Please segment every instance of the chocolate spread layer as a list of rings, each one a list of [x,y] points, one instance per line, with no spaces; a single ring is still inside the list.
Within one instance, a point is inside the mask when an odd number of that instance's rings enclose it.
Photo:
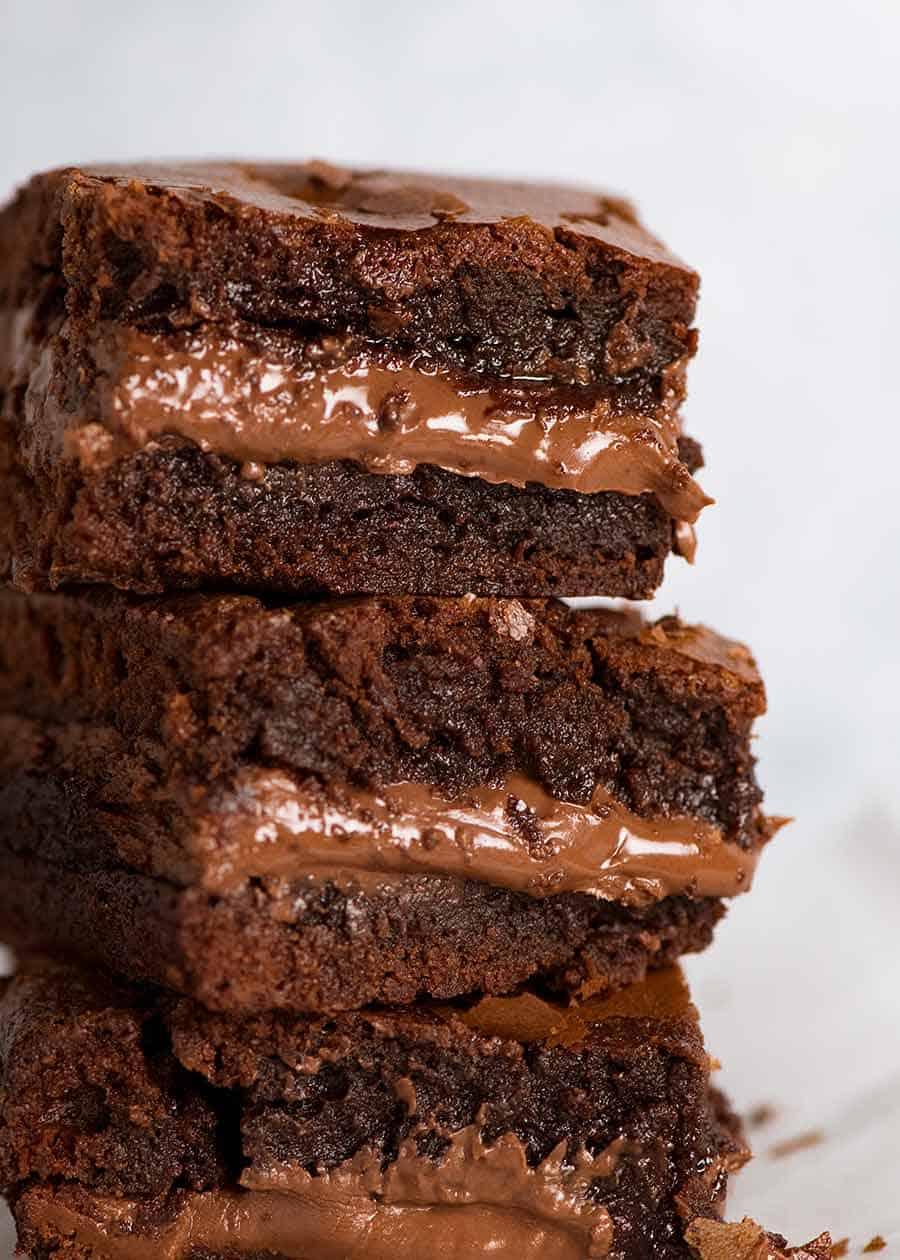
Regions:
[[[15,356],[18,365],[11,375],[25,392],[19,450],[33,469],[66,454],[93,470],[172,434],[242,464],[249,480],[262,480],[267,465],[291,462],[305,465],[352,459],[374,474],[406,475],[425,464],[494,484],[529,485],[586,493],[610,491],[631,495],[652,493],[671,516],[689,525],[710,502],[679,457],[681,374],[673,369],[657,397],[641,383],[619,388],[563,386],[546,379],[486,378],[438,367],[423,356],[408,360],[351,339],[325,338],[310,344],[279,333],[209,328],[166,336],[106,323],[93,334],[87,348],[89,368],[72,359],[67,325],[39,354],[25,339]],[[93,375],[93,386],[84,392],[84,374]]]
[[[534,781],[516,773],[499,787],[477,787],[449,801],[426,784],[408,782],[391,785],[377,792],[345,787],[326,792],[313,781],[304,782],[276,769],[243,773],[234,789],[214,813],[203,817],[195,845],[207,854],[203,882],[209,889],[224,893],[253,877],[296,878],[306,874],[407,875],[427,872],[458,876],[542,897],[565,892],[584,892],[628,905],[642,905],[686,892],[707,897],[733,896],[750,888],[757,854],[726,840],[717,826],[689,817],[642,819],[599,787],[588,806],[556,800]]]
[[[536,1167],[529,1166],[523,1144],[510,1133],[486,1147],[477,1124],[453,1135],[439,1164],[418,1154],[414,1138],[407,1141],[387,1169],[376,1152],[364,1151],[332,1172],[314,1176],[302,1169],[277,1168],[266,1174],[244,1173],[243,1188],[185,1195],[173,1216],[161,1229],[141,1228],[141,1203],[127,1200],[94,1200],[89,1215],[59,1201],[40,1206],[44,1224],[114,1260],[182,1260],[199,1248],[213,1253],[269,1253],[292,1260],[343,1260],[358,1253],[370,1260],[417,1260],[426,1254],[464,1260],[483,1254],[510,1260],[546,1257],[570,1260],[607,1256],[613,1242],[614,1226],[605,1206],[590,1195],[592,1181],[613,1174],[620,1144],[593,1157],[584,1153],[570,1162],[564,1142]]]
[[[22,794],[30,800],[43,777],[47,794],[75,795],[79,818],[94,810],[96,836],[105,828],[117,851],[108,857],[180,884],[195,884],[220,897],[259,879],[317,879],[345,884],[389,883],[427,873],[471,880],[541,898],[576,891],[637,908],[671,896],[730,897],[750,890],[759,851],[729,841],[718,826],[695,816],[641,817],[599,785],[587,805],[555,798],[537,781],[515,772],[497,786],[478,785],[452,796],[427,783],[407,781],[371,788],[295,774],[276,767],[245,766],[230,783],[209,787],[176,778],[153,783],[152,749],[142,762],[111,727],[51,726],[0,714],[0,803]],[[111,760],[122,770],[118,791],[107,772]],[[781,820],[766,820],[762,841],[775,831]]]

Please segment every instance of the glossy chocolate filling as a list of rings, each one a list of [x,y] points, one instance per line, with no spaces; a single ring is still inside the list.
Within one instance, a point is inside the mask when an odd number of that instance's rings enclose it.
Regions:
[[[567,892],[583,892],[631,906],[642,906],[672,895],[731,896],[750,889],[757,855],[726,839],[715,825],[690,817],[642,819],[599,788],[588,806],[555,800],[536,781],[514,774],[500,787],[476,787],[449,801],[425,784],[408,782],[391,785],[377,792],[345,787],[328,790],[275,769],[245,771],[212,812],[204,813],[195,845],[204,856],[204,884],[215,892],[226,892],[254,877],[296,878],[302,875],[406,875],[437,873],[471,879],[540,897]]]
[[[728,838],[717,824],[689,816],[643,818],[599,785],[586,805],[557,799],[535,780],[515,772],[498,786],[476,785],[451,798],[430,784],[406,780],[375,789],[305,776],[275,767],[245,766],[223,784],[204,787],[177,777],[152,784],[146,766],[110,727],[75,724],[45,728],[28,719],[0,714],[0,777],[33,774],[42,750],[52,745],[59,760],[53,775],[69,776],[71,766],[81,765],[84,800],[97,799],[98,818],[130,819],[109,829],[126,864],[185,885],[197,883],[217,896],[227,895],[260,878],[382,884],[417,875],[439,875],[475,881],[540,898],[577,891],[636,908],[673,896],[730,897],[750,890],[759,852]],[[114,793],[104,769],[113,759],[130,768],[120,793]],[[783,820],[762,819],[761,836],[767,840]]]
[[[409,474],[423,463],[493,483],[522,487],[530,483],[589,494],[606,491],[635,495],[652,493],[684,530],[710,502],[679,458],[678,371],[671,372],[660,398],[648,398],[643,386],[564,386],[545,379],[481,378],[436,367],[423,357],[401,361],[380,347],[334,338],[299,343],[283,334],[213,328],[165,335],[109,324],[100,326],[87,350],[95,380],[88,396],[72,400],[66,325],[39,356],[21,339],[15,378],[28,381],[21,446],[33,464],[64,452],[95,467],[173,434],[239,463],[250,480],[262,480],[267,464],[316,464],[351,459],[375,474]]]
[[[59,1201],[41,1205],[44,1224],[113,1260],[181,1260],[199,1247],[211,1253],[262,1252],[297,1260],[341,1260],[362,1254],[369,1260],[395,1260],[432,1255],[461,1260],[484,1254],[507,1260],[553,1256],[565,1260],[607,1256],[613,1240],[613,1225],[605,1206],[588,1196],[592,1181],[614,1172],[619,1145],[593,1158],[585,1154],[568,1162],[563,1143],[535,1169],[528,1165],[524,1147],[514,1135],[505,1135],[486,1148],[475,1125],[454,1135],[439,1164],[417,1154],[414,1139],[404,1144],[396,1160],[383,1170],[378,1155],[366,1150],[330,1173],[313,1176],[301,1169],[279,1168],[265,1175],[245,1172],[240,1189],[186,1195],[170,1221],[161,1229],[140,1229],[140,1205],[126,1200],[96,1200],[89,1215]]]

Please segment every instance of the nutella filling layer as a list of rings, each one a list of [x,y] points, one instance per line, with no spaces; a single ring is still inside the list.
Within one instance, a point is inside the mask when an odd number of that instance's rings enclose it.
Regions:
[[[707,897],[731,896],[749,889],[757,855],[726,839],[715,825],[687,817],[643,819],[599,788],[587,806],[555,800],[536,781],[514,774],[500,788],[476,787],[449,801],[429,786],[412,782],[390,785],[377,793],[349,787],[329,790],[274,769],[245,771],[215,806],[202,812],[193,841],[203,866],[203,883],[212,890],[225,893],[253,877],[297,878],[306,875],[407,875],[437,873],[478,881],[540,897],[576,891],[634,906],[685,893]]]
[[[241,464],[250,480],[263,478],[266,465],[287,462],[310,464],[353,459],[374,474],[408,474],[426,463],[460,475],[522,487],[530,483],[589,494],[609,490],[633,496],[651,492],[672,517],[688,526],[710,502],[679,458],[678,386],[666,384],[663,399],[649,399],[636,387],[562,386],[546,380],[495,379],[488,382],[437,368],[423,359],[400,361],[372,348],[331,338],[299,345],[277,332],[255,339],[207,326],[201,331],[163,336],[105,324],[89,348],[97,372],[92,394],[83,405],[60,401],[68,375],[57,356],[66,344],[65,331],[30,374],[25,427],[39,414],[46,429],[47,408],[58,410],[55,430],[67,453],[95,465],[173,434]]]
[[[595,1157],[583,1152],[569,1159],[563,1142],[538,1167],[529,1167],[524,1146],[511,1134],[485,1147],[476,1124],[455,1134],[438,1162],[419,1155],[412,1139],[403,1144],[396,1160],[383,1169],[380,1155],[365,1150],[332,1172],[315,1175],[287,1165],[263,1174],[250,1169],[242,1175],[242,1188],[187,1195],[169,1221],[155,1228],[142,1223],[140,1204],[126,1200],[96,1199],[88,1210],[58,1199],[40,1204],[41,1223],[114,1260],[182,1260],[197,1250],[215,1254],[263,1253],[295,1260],[341,1260],[358,1255],[370,1260],[416,1260],[427,1255],[459,1260],[487,1254],[500,1260],[580,1260],[607,1257],[614,1241],[613,1221],[603,1203],[591,1195],[592,1182],[611,1176],[623,1154],[640,1154],[620,1139]]]

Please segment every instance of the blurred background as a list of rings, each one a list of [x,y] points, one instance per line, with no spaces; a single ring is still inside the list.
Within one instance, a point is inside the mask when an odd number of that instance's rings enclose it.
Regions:
[[[608,186],[637,200],[650,226],[703,274],[700,352],[691,373],[688,428],[706,447],[704,486],[719,502],[702,517],[697,566],[674,561],[656,607],[710,623],[752,645],[767,679],[771,705],[758,745],[770,809],[798,817],[764,859],[754,894],[734,908],[714,950],[690,966],[710,1045],[723,1063],[722,1081],[743,1108],[771,1107],[769,1123],[751,1132],[760,1156],[736,1184],[731,1212],[749,1212],[800,1241],[828,1225],[857,1252],[877,1232],[900,1250],[900,958],[896,930],[900,885],[900,424],[896,391],[900,302],[899,7],[895,0],[754,0],[582,0],[459,0],[443,6],[406,2],[309,4],[294,0],[160,0],[142,7],[103,0],[7,0],[0,44],[0,190],[4,195],[36,168],[95,160],[204,155],[303,158],[544,177]],[[771,1147],[798,1136],[804,1149],[777,1158]]]

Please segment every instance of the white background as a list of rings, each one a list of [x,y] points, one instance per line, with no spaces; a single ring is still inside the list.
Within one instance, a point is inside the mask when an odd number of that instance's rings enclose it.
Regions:
[[[896,1],[558,0],[303,4],[295,0],[156,0],[155,4],[5,2],[0,30],[0,192],[41,167],[78,161],[196,154],[303,157],[555,177],[610,186],[637,198],[650,224],[704,275],[700,354],[693,369],[688,427],[704,441],[709,466],[703,481],[719,503],[702,518],[697,568],[676,563],[657,605],[715,625],[753,645],[768,680],[772,710],[760,734],[761,769],[772,809],[799,817],[766,856],[754,895],[735,908],[714,950],[691,965],[711,1046],[724,1062],[723,1079],[741,1105],[768,1102],[780,1109],[772,1127],[755,1134],[761,1157],[742,1177],[731,1204],[800,1240],[826,1225],[851,1236],[853,1254],[875,1232],[900,1234],[900,961],[896,928],[900,881],[900,785],[898,781],[900,424],[896,387],[900,301],[898,135],[900,8]],[[826,1139],[806,1153],[775,1161],[764,1155],[772,1140],[820,1128]]]

